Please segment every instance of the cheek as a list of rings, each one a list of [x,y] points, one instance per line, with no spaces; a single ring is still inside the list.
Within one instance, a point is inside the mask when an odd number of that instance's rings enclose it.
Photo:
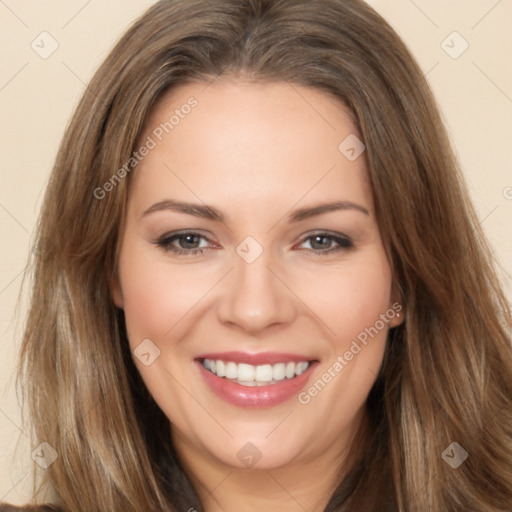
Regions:
[[[298,294],[324,324],[328,338],[340,348],[366,328],[375,324],[381,314],[385,313],[390,306],[391,284],[391,272],[385,256],[378,250],[337,269],[324,269],[320,272],[313,272],[301,280]]]
[[[324,347],[322,363],[310,385],[299,394],[298,401],[306,414],[317,418],[320,423],[329,427],[324,430],[325,442],[334,443],[342,430],[347,427],[356,415],[361,411],[368,394],[376,379],[383,359],[389,327],[380,317],[388,312],[393,317],[390,312],[391,276],[390,269],[384,256],[378,252],[366,258],[362,259],[345,271],[331,273],[329,279],[325,278],[315,287],[317,306],[323,320],[329,327],[328,343]]]
[[[140,338],[147,338],[160,340],[166,336],[182,318],[186,315],[208,290],[208,280],[207,276],[203,279],[200,274],[190,269],[178,270],[148,257],[148,253],[143,251],[130,250],[127,246],[126,257],[120,259],[120,276],[123,293],[123,308],[125,312],[126,324],[131,344]]]
[[[119,272],[122,290],[126,327],[133,358],[143,380],[161,409],[169,416],[173,412],[184,418],[183,398],[180,386],[175,381],[183,382],[187,379],[185,366],[179,364],[175,356],[176,344],[168,341],[183,336],[181,329],[187,328],[187,315],[207,290],[204,280],[200,278],[190,269],[186,272],[177,270],[162,262],[158,262],[151,252],[128,240],[124,245],[119,263]],[[142,353],[149,353],[150,357],[148,365],[138,356]],[[150,344],[143,340],[152,340]]]

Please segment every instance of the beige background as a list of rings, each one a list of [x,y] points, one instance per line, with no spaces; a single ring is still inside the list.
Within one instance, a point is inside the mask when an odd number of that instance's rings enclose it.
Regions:
[[[20,411],[16,399],[13,370],[17,353],[26,301],[22,301],[16,319],[15,310],[28,250],[43,192],[64,128],[86,84],[115,41],[131,22],[154,1],[148,0],[48,0],[44,2],[16,0],[0,0],[0,40],[3,65],[0,70],[1,145],[0,232],[2,243],[0,276],[0,500],[20,503],[29,498],[31,479],[30,473],[32,448],[21,428]],[[512,176],[509,152],[512,141],[512,67],[509,60],[512,50],[512,1],[506,0],[368,0],[388,20],[403,38],[418,60],[436,94],[462,165],[483,226],[504,269],[503,280],[510,298],[512,294],[512,241],[510,226],[512,214]],[[31,43],[42,45],[41,37],[46,37],[44,48],[51,49],[51,40],[46,36],[38,36],[46,30],[58,44],[57,50],[45,60],[32,49]],[[452,58],[445,50],[454,55],[464,48],[464,39],[470,46],[457,58]],[[456,30],[462,37],[451,35]]]

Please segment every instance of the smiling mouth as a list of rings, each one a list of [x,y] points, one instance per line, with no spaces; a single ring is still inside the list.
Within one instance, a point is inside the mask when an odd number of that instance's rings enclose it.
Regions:
[[[216,376],[247,387],[264,386],[273,385],[285,381],[290,381],[304,373],[309,367],[312,361],[278,363],[274,364],[253,365],[244,363],[237,363],[230,361],[207,359],[206,358],[201,361],[204,368]]]

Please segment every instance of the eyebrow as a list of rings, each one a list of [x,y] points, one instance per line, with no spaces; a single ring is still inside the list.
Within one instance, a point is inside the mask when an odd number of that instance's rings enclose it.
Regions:
[[[154,204],[142,213],[142,217],[158,211],[169,210],[215,221],[225,223],[225,216],[218,210],[211,206],[193,203],[183,202],[167,199]],[[313,206],[295,210],[287,216],[288,223],[298,222],[319,215],[330,212],[344,210],[354,210],[370,217],[369,211],[363,206],[351,201],[334,201],[336,202],[324,203]]]

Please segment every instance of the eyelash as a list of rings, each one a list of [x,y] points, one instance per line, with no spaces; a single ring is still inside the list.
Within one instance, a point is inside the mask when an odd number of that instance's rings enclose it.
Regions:
[[[207,240],[207,238],[197,232],[191,231],[183,231],[181,232],[164,236],[154,243],[166,252],[172,252],[179,255],[190,255],[203,254],[206,248],[183,249],[170,245],[175,241],[190,235],[194,235]],[[319,232],[305,237],[301,242],[301,244],[316,237],[326,238],[338,244],[338,247],[332,248],[325,250],[304,249],[308,254],[323,255],[331,254],[337,252],[354,248],[354,245],[351,239],[345,236],[335,235],[323,232]]]

